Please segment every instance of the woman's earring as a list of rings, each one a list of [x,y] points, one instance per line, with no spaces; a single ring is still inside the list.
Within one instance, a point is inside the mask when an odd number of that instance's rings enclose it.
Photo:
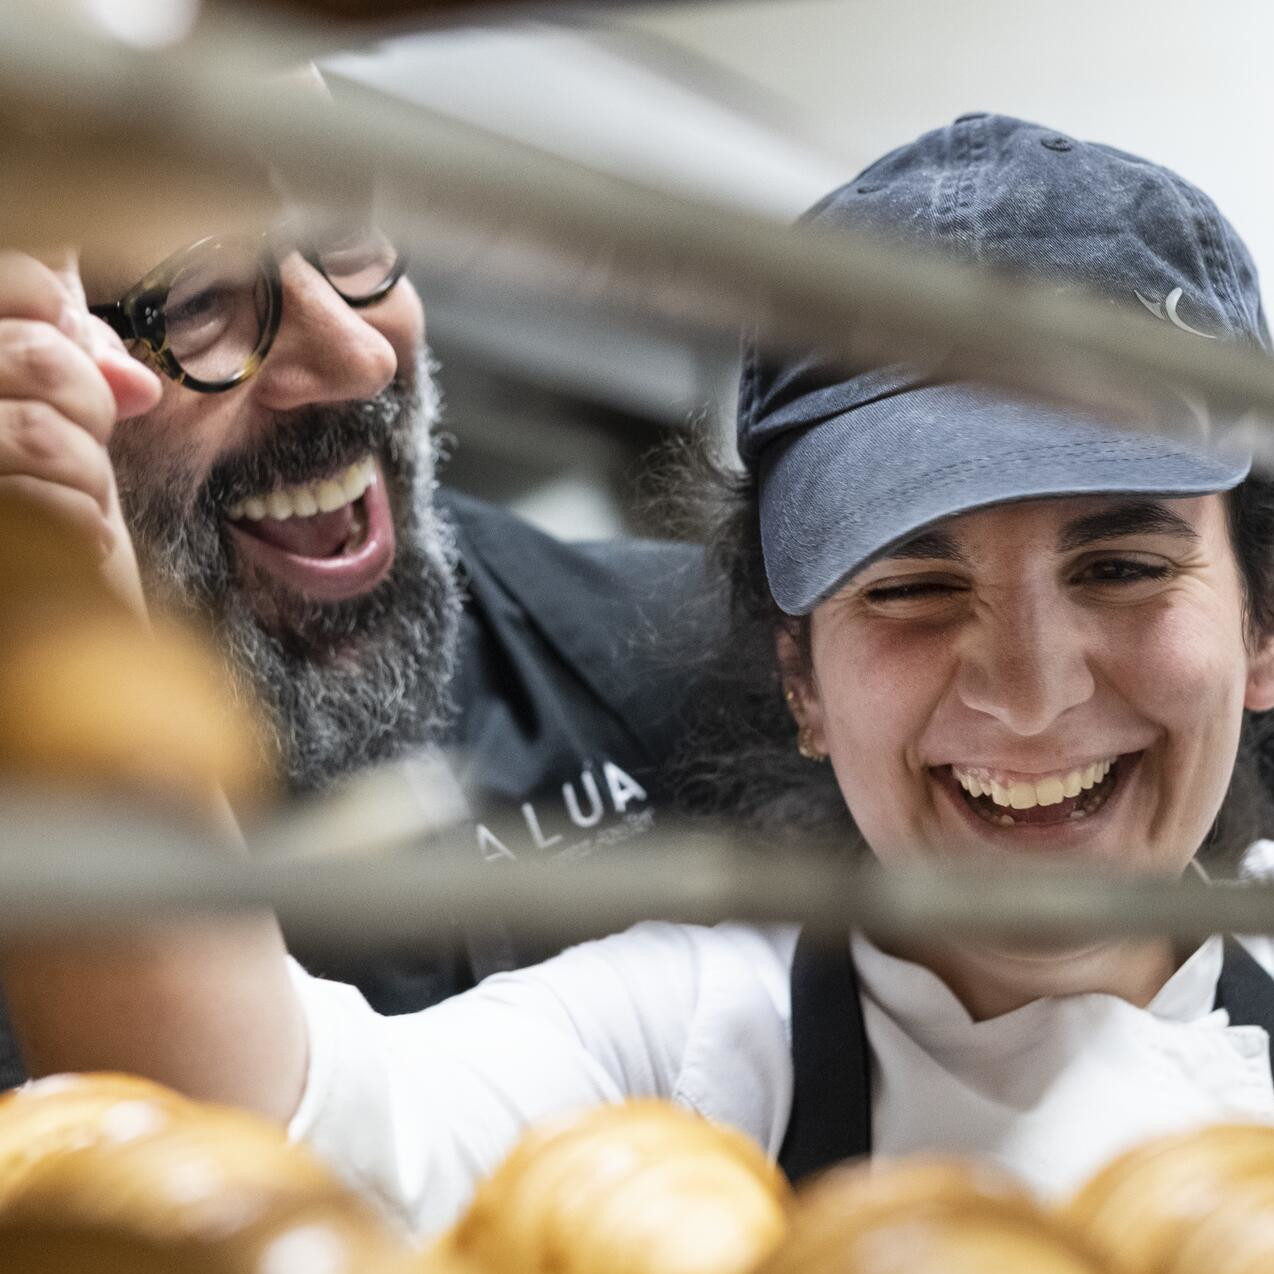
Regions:
[[[798,752],[805,759],[816,762],[827,761],[827,754],[819,750],[814,744],[812,728],[807,725],[802,725],[798,733]]]
[[[820,751],[813,742],[813,732],[811,727],[805,724],[800,724],[798,732],[798,752],[804,759],[819,762],[827,760],[827,754]],[[785,690],[784,696],[789,709],[793,716],[799,721],[799,705],[797,695],[794,689],[789,686]]]

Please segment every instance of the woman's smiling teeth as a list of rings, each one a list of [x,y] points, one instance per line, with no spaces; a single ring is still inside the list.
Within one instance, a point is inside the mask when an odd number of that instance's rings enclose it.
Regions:
[[[277,489],[262,495],[254,495],[233,505],[227,512],[231,520],[261,521],[265,519],[285,520],[294,516],[307,517],[335,511],[360,499],[375,480],[376,473],[374,459],[369,455],[335,476],[300,485]]]
[[[1091,763],[1085,767],[1047,776],[1034,781],[1011,780],[1007,778],[1002,782],[982,770],[966,770],[953,765],[952,772],[958,784],[973,796],[988,796],[996,805],[1021,810],[1057,804],[1065,799],[1079,796],[1081,792],[1090,789],[1105,778],[1117,757]]]
[[[1029,779],[979,767],[951,766],[952,777],[964,792],[968,805],[984,820],[1000,827],[1053,824],[1086,818],[1105,804],[1115,787],[1119,771],[1117,755],[1071,769]]]

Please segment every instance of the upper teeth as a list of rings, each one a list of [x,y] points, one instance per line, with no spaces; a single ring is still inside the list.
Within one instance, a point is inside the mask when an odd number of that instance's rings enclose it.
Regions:
[[[1083,790],[1090,789],[1108,774],[1116,758],[1110,758],[1061,774],[1056,774],[1034,781],[1013,780],[1001,782],[985,772],[965,770],[953,765],[952,770],[957,782],[973,796],[989,796],[997,805],[1020,810],[1060,803],[1064,799],[1077,796]]]
[[[309,517],[321,512],[332,512],[359,499],[375,481],[375,464],[370,454],[338,475],[306,484],[277,489],[262,495],[251,496],[231,506],[227,513],[231,520],[259,520],[267,518],[282,520],[295,516]]]

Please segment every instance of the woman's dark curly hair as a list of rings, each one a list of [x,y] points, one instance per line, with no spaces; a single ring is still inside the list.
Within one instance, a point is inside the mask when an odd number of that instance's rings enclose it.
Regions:
[[[850,817],[829,766],[812,764],[797,753],[795,726],[787,710],[774,649],[775,630],[786,628],[800,651],[809,656],[809,618],[787,616],[775,603],[766,579],[760,541],[757,485],[753,476],[714,460],[702,437],[678,443],[658,468],[664,492],[674,491],[675,531],[706,543],[715,587],[702,603],[708,609],[697,629],[717,632],[712,652],[690,656],[700,662],[698,703],[677,768],[684,807],[715,817],[741,821],[765,841],[861,851],[866,848]],[[1274,712],[1246,715],[1235,770],[1220,813],[1199,854],[1212,872],[1225,876],[1253,841],[1274,832]],[[1230,534],[1241,574],[1248,639],[1251,644],[1274,631],[1274,478],[1253,475],[1227,495]]]

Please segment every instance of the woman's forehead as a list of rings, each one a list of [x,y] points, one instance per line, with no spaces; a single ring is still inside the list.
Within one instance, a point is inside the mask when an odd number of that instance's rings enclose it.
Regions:
[[[1185,542],[1202,540],[1221,511],[1222,499],[1219,495],[1167,498],[1143,494],[1115,493],[1096,495],[1020,500],[965,512],[934,522],[887,549],[877,560],[931,558],[956,560],[975,555],[989,546],[1016,546],[1067,552],[1098,542],[1136,536],[1165,536]]]

